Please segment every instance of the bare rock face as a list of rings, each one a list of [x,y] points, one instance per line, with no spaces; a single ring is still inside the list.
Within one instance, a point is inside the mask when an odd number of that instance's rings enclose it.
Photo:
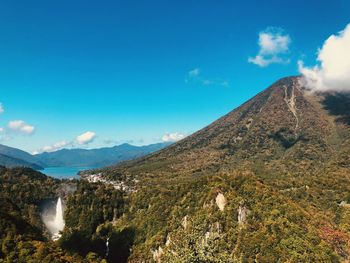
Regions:
[[[239,225],[244,225],[247,219],[248,214],[249,216],[250,211],[244,204],[242,201],[238,209],[238,221]]]
[[[182,223],[183,228],[186,230],[188,223],[188,216],[186,215],[183,219],[181,225]]]
[[[151,251],[153,256],[154,261],[158,263],[162,262],[161,261],[161,256],[162,256],[164,252],[162,248],[159,245],[158,249],[154,250]]]
[[[226,206],[227,201],[225,197],[222,193],[219,193],[216,198],[216,203],[220,211],[224,211],[225,206]]]
[[[171,242],[172,242],[171,239],[170,234],[168,234],[166,240],[165,246],[167,247],[170,246]]]
[[[215,222],[215,223],[210,225],[209,229],[205,234],[203,239],[202,240],[202,246],[207,246],[208,244],[208,240],[218,238],[220,237],[221,229],[220,223],[219,222]]]
[[[346,208],[350,208],[350,203],[349,205],[346,201],[342,201],[339,205],[341,207]]]

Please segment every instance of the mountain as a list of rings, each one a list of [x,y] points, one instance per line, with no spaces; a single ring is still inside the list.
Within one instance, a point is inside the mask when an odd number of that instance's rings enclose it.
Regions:
[[[95,149],[64,149],[53,152],[45,152],[34,156],[48,167],[60,166],[62,167],[85,166],[96,166],[100,167],[115,164],[121,161],[130,160],[154,152],[163,148],[169,145],[169,143],[159,143],[143,146],[135,146],[128,144],[122,144],[117,146]]]
[[[0,165],[2,165],[8,167],[13,167],[17,166],[28,167],[39,170],[43,168],[44,164],[34,156],[24,151],[14,148],[3,145],[0,144]]]
[[[85,172],[83,178],[94,176],[98,173],[109,182],[129,192],[129,207],[124,215],[113,223],[117,229],[131,229],[136,235],[131,239],[132,248],[129,262],[153,261],[160,262],[339,262],[349,260],[350,227],[348,223],[350,219],[350,121],[350,95],[337,93],[310,93],[302,86],[299,77],[289,77],[280,80],[239,107],[198,132],[158,152],[116,166]]]
[[[348,148],[350,116],[350,94],[311,94],[301,87],[297,77],[288,77],[280,80],[238,108],[201,130],[181,141],[172,145],[161,151],[122,165],[114,167],[119,170],[131,168],[136,169],[156,163],[160,164],[157,170],[161,169],[163,173],[196,172],[206,169],[222,169],[223,166],[237,164],[241,167],[247,163],[256,165],[260,164],[273,169],[277,165],[286,168],[291,168],[287,164],[292,165],[295,172],[300,170],[304,171],[304,167],[318,169],[325,166],[330,159],[345,158],[344,150]],[[105,170],[113,173],[113,168]]]

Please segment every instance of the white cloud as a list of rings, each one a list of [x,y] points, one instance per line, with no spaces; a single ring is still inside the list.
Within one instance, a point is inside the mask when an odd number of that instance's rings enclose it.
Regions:
[[[265,67],[271,64],[275,63],[284,64],[289,62],[289,60],[285,60],[279,57],[275,56],[274,56],[267,58],[265,56],[257,55],[257,56],[253,58],[249,58],[248,60],[249,62],[257,65],[261,67]]]
[[[4,113],[4,108],[1,102],[0,104],[0,114]]]
[[[0,127],[0,133],[4,131],[4,128]]]
[[[41,149],[34,152],[32,153],[34,154],[38,154],[44,152],[53,152],[61,149],[72,144],[72,143],[65,140],[63,140],[49,146],[45,146]]]
[[[65,140],[63,140],[61,141],[56,143],[50,146],[47,146],[43,147],[43,151],[50,152],[56,151],[61,149],[71,144],[71,143]]]
[[[331,35],[324,43],[321,49],[318,50],[317,60],[319,64],[311,68],[305,67],[302,61],[298,62],[300,72],[304,77],[302,81],[304,86],[312,91],[318,91],[322,92],[327,91],[350,92],[350,24],[348,24],[344,30],[335,35]]]
[[[94,132],[88,131],[76,137],[76,139],[77,143],[81,145],[85,145],[90,143],[95,139],[96,135]]]
[[[10,121],[7,126],[9,130],[19,133],[28,135],[33,134],[35,130],[34,126],[29,125],[23,121],[21,120],[13,120],[15,121]]]
[[[167,133],[162,136],[162,140],[165,142],[175,142],[180,140],[186,137],[185,135],[181,133],[176,132],[174,133]]]
[[[259,33],[259,37],[258,44],[260,48],[258,54],[254,57],[249,57],[247,62],[255,64],[261,67],[265,67],[271,64],[276,63],[282,64],[289,63],[289,60],[282,56],[289,52],[289,46],[291,42],[290,36],[284,33],[282,29],[270,27]]]
[[[96,138],[96,134],[93,132],[89,131],[77,136],[75,140],[63,140],[56,143],[52,145],[45,146],[42,148],[33,152],[33,154],[37,154],[45,152],[52,152],[63,149],[64,148],[70,147],[74,147],[74,149],[77,145],[86,145],[90,143]]]

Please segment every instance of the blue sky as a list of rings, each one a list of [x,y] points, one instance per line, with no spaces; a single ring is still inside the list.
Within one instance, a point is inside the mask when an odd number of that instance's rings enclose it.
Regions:
[[[20,148],[32,152],[62,142],[56,147],[97,147],[129,142],[136,144],[145,144],[180,138],[182,134],[187,135],[205,126],[236,107],[281,77],[298,74],[297,60],[301,59],[307,64],[315,64],[316,52],[327,38],[343,29],[350,21],[350,2],[346,0],[326,1],[319,0],[297,1],[200,1],[196,0],[176,1],[54,1],[13,1],[0,2],[0,100],[3,110],[0,114],[0,143]],[[258,36],[263,32],[289,38],[283,40],[279,50],[260,54],[279,58],[270,64],[263,66],[248,62],[248,58],[255,58],[259,53]],[[91,131],[83,142],[79,143],[77,136]]]

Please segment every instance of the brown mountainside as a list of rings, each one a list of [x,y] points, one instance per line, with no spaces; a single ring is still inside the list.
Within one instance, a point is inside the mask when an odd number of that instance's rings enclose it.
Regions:
[[[128,208],[123,217],[116,220],[113,225],[122,229],[132,229],[135,233],[129,262],[138,262],[154,260],[158,262],[339,262],[350,259],[350,159],[350,96],[346,94],[311,94],[300,84],[299,77],[288,77],[280,80],[239,107],[198,132],[158,152],[136,160],[89,173],[100,173],[109,180],[121,182],[129,191],[127,195]]]

